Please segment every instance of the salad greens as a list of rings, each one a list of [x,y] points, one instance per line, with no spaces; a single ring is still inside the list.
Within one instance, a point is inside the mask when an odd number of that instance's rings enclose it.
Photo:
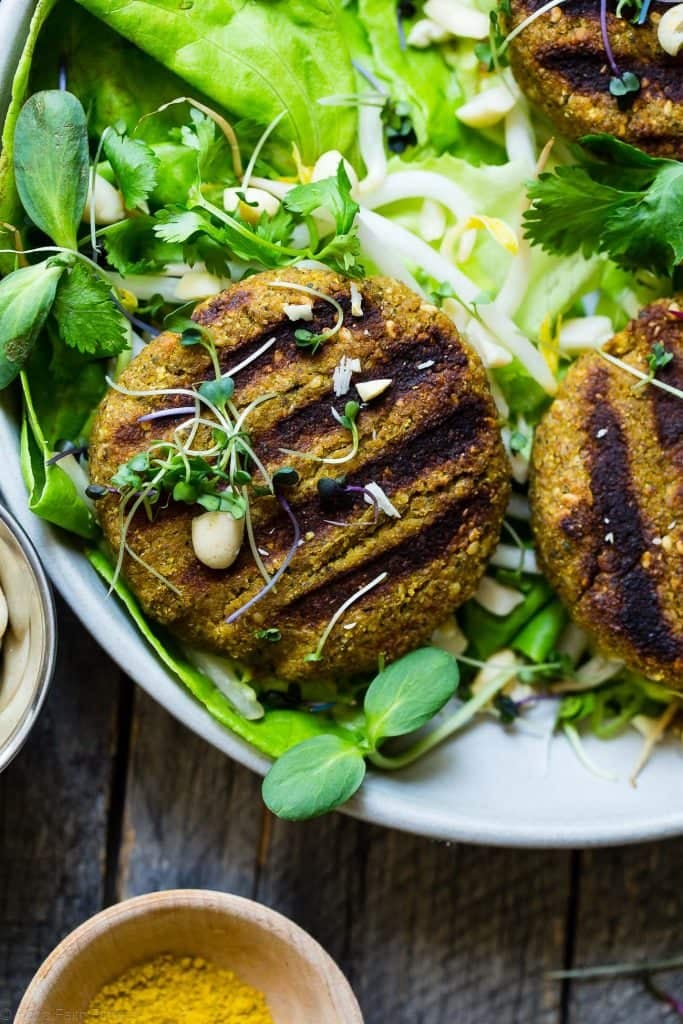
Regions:
[[[669,293],[683,258],[683,180],[680,161],[654,158],[608,136],[592,136],[573,149],[550,141],[511,79],[502,20],[510,5],[473,0],[469,10],[477,24],[490,13],[490,34],[461,40],[431,19],[439,9],[379,0],[210,0],[202,4],[156,0],[40,0],[14,83],[0,157],[0,387],[13,385],[22,398],[21,463],[33,512],[88,542],[87,555],[158,657],[218,721],[276,761],[264,783],[264,799],[278,815],[295,819],[323,813],[353,796],[370,766],[390,771],[411,763],[484,713],[510,730],[543,701],[583,762],[582,733],[608,739],[635,725],[651,748],[675,710],[674,695],[591,651],[590,638],[578,633],[535,563],[526,489],[535,427],[576,354],[597,348],[650,298]],[[430,645],[378,669],[375,679],[349,677],[290,686],[276,678],[255,678],[239,662],[180,647],[147,620],[119,573],[127,541],[114,565],[102,547],[93,504],[107,488],[88,485],[87,445],[94,411],[132,357],[161,329],[176,329],[185,345],[204,347],[216,376],[189,393],[189,416],[212,415],[212,463],[179,444],[157,444],[123,464],[111,482],[127,518],[171,500],[228,512],[249,530],[249,490],[270,494],[294,526],[292,547],[272,577],[249,539],[266,592],[276,585],[299,548],[300,529],[286,495],[297,474],[285,465],[268,477],[232,400],[236,381],[222,374],[210,336],[189,319],[194,304],[253,273],[301,264],[334,269],[354,279],[375,272],[398,278],[445,312],[479,355],[488,373],[515,484],[504,541],[495,552],[480,590],[435,632]],[[344,313],[337,301],[304,286],[291,334],[308,359],[343,328]],[[348,450],[330,462],[349,463],[358,452],[360,404],[349,397],[333,414],[348,434]],[[381,488],[348,486],[341,476],[327,482],[339,494],[357,490],[378,509],[397,511]],[[506,102],[474,128],[464,109],[500,90]],[[306,325],[306,304],[317,298],[328,301],[331,325],[318,333]],[[323,661],[323,645],[358,592],[335,612],[307,661]],[[643,388],[668,361],[669,353],[654,347]],[[255,633],[265,646],[283,640],[276,621]]]
[[[296,142],[303,161],[311,163],[326,149],[346,150],[352,144],[355,127],[352,111],[327,108],[316,103],[319,96],[354,92],[354,79],[336,5],[332,0],[272,0],[266,3],[237,0],[205,0],[200,4],[178,5],[175,0],[123,2],[108,0],[83,0],[83,6],[206,96],[237,117],[249,119],[264,127],[285,109],[286,116],[273,132],[276,139]]]
[[[14,136],[14,166],[19,197],[26,213],[32,222],[58,246],[74,250],[77,246],[77,233],[87,196],[89,160],[87,125],[85,113],[79,101],[70,93],[53,90],[36,94],[28,99],[17,119]]]
[[[581,139],[586,154],[579,154],[582,163],[557,168],[552,174],[542,174],[529,190],[532,206],[525,216],[528,238],[554,253],[569,254],[581,249],[586,255],[605,251],[615,263],[629,270],[648,269],[656,274],[671,276],[677,266],[683,262],[683,164],[677,160],[654,157],[610,136],[598,135]]]
[[[273,765],[264,782],[263,795],[267,806],[280,817],[297,820],[323,814],[345,802],[359,789],[365,774],[365,757],[373,759],[382,740],[414,732],[435,716],[455,693],[459,680],[458,664],[447,652],[434,648],[422,648],[407,654],[381,671],[368,687],[363,704],[363,720],[354,722],[356,735],[319,737],[306,740],[291,748]]]

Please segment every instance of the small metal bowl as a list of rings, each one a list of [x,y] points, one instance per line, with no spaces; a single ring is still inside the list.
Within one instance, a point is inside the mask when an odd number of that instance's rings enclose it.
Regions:
[[[0,504],[0,541],[4,542],[0,552],[0,559],[9,557],[15,560],[18,567],[24,574],[25,585],[31,592],[32,606],[29,612],[29,644],[34,646],[34,665],[29,694],[16,722],[4,741],[0,740],[0,772],[5,769],[21,748],[32,728],[43,704],[55,667],[57,644],[56,612],[51,588],[36,551],[23,530],[4,507]],[[8,600],[10,624],[12,620],[12,601]],[[0,708],[2,701],[2,692],[0,688]],[[0,646],[0,660],[4,656]],[[0,563],[0,580],[2,575]]]

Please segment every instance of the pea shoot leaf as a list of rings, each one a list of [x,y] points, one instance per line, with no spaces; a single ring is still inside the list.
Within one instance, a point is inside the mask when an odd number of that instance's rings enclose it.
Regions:
[[[103,279],[79,260],[59,282],[52,311],[57,323],[59,335],[66,344],[82,353],[100,357],[116,355],[125,349],[128,343],[128,331],[126,321],[113,302],[110,287]]]
[[[370,686],[365,697],[364,707],[369,741],[374,745],[384,738],[402,735],[416,730],[432,718],[455,693],[459,680],[459,671],[456,661],[446,652],[436,647],[427,647],[409,653],[380,672]]]
[[[529,186],[528,193],[533,205],[525,215],[526,235],[534,243],[553,253],[567,255],[580,250],[585,255],[602,252],[627,270],[646,269],[662,275],[672,275],[675,267],[683,261],[683,164],[675,160],[652,157],[610,136],[587,136],[582,141],[585,150],[598,161],[582,154],[582,163],[558,168],[552,173],[543,174]]]
[[[14,140],[14,165],[17,187],[23,207],[32,221],[58,245],[71,249],[77,249],[77,232],[87,197],[89,170],[89,159],[86,117],[81,102],[71,93],[53,90],[36,93],[28,99],[17,119]]]
[[[160,162],[158,157],[145,142],[133,139],[112,129],[106,133],[103,145],[104,153],[110,164],[122,195],[125,207],[130,210],[134,209],[144,203],[157,184],[157,174]]]
[[[47,261],[36,265],[19,269],[0,280],[0,390],[6,387],[17,376],[29,355],[35,343],[53,304],[58,283],[65,267],[55,261]]]
[[[308,739],[289,750],[277,760],[264,780],[262,790],[264,802],[272,812],[287,820],[300,820],[324,814],[347,801],[359,789],[365,774],[365,762],[362,752],[351,742],[334,735],[323,735]]]

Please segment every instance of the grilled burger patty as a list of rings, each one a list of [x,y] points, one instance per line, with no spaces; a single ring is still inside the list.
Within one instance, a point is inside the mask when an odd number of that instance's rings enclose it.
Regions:
[[[128,557],[123,571],[147,613],[189,642],[234,657],[287,680],[373,671],[381,655],[390,660],[428,641],[433,629],[474,591],[497,539],[508,496],[508,473],[494,406],[482,365],[446,316],[395,281],[375,278],[361,283],[363,316],[352,316],[349,281],[331,272],[288,270],[255,275],[197,307],[193,319],[211,329],[223,373],[273,338],[277,341],[268,351],[235,375],[235,404],[241,409],[266,392],[277,395],[252,411],[247,425],[253,449],[271,472],[285,464],[297,468],[302,481],[286,492],[305,539],[277,587],[230,626],[225,620],[264,586],[246,540],[236,562],[227,571],[210,570],[197,560],[191,544],[191,519],[203,509],[173,502],[158,510],[152,523],[139,513],[127,534],[131,549],[180,589],[180,597]],[[187,398],[130,398],[112,390],[103,401],[93,429],[90,453],[92,481],[107,485],[118,467],[159,437],[168,437],[183,417],[139,424],[144,413],[187,403]],[[163,333],[132,361],[118,382],[129,390],[194,386],[213,374],[205,351],[181,346],[177,334]],[[356,392],[334,399],[331,374],[343,355],[362,360],[360,379],[392,378],[391,387],[359,412],[360,449],[354,460],[336,468],[279,452],[284,447],[328,457],[349,451],[350,434],[332,418]],[[297,347],[293,332],[303,324],[290,322],[282,306],[308,300],[300,291],[272,287],[272,282],[285,280],[314,288],[340,301],[345,326],[314,355]],[[257,543],[270,573],[276,572],[292,542],[292,524],[274,498],[252,497],[251,510]],[[348,485],[379,484],[401,515],[398,519],[375,513],[357,493],[335,509],[321,507],[317,479],[344,474]],[[388,578],[355,603],[330,634],[320,663],[305,662],[335,610],[348,598],[385,571]],[[113,495],[97,504],[105,534],[114,551],[120,542],[118,499]],[[319,332],[335,323],[334,308],[315,298],[310,330]],[[282,640],[273,644],[256,636],[263,628],[278,628]]]
[[[608,12],[609,39],[620,70],[634,72],[641,81],[641,92],[622,105],[609,93],[610,70],[601,33],[598,0],[572,0],[566,6],[554,8],[526,27],[510,44],[511,65],[518,83],[527,95],[557,126],[564,135],[574,139],[590,133],[605,132],[657,155],[681,158],[683,154],[683,54],[674,57],[667,54],[657,42],[657,25],[662,13],[653,9],[644,26],[635,26],[627,19]],[[519,24],[542,5],[543,0],[512,0],[511,28]]]
[[[542,566],[577,622],[594,636],[603,650],[654,679],[683,690],[683,401],[652,385],[634,390],[635,377],[593,353],[582,356],[568,373],[559,394],[537,430],[533,456],[531,496],[534,527]],[[610,342],[607,350],[647,374],[653,344],[659,342],[675,359],[656,371],[658,380],[683,389],[683,321],[671,312],[677,306],[663,299],[644,309],[638,318]]]

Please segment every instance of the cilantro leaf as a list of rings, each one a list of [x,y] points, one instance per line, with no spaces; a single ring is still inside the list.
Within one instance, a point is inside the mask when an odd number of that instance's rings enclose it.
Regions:
[[[139,216],[122,221],[102,229],[97,234],[102,238],[109,264],[122,274],[143,274],[162,269],[167,263],[182,262],[182,251],[178,245],[174,246],[157,237],[154,218],[150,216]]]
[[[100,357],[116,355],[125,349],[128,343],[128,331],[126,321],[113,302],[110,288],[106,282],[83,263],[79,261],[62,277],[58,286],[52,311],[57,323],[59,336],[66,344],[82,353]]]
[[[346,235],[351,231],[359,206],[351,196],[351,184],[343,162],[339,162],[336,176],[308,184],[296,186],[287,193],[283,202],[287,210],[307,216],[322,207],[330,212],[334,218],[337,234]]]
[[[526,235],[534,243],[553,253],[564,254],[581,251],[586,255],[599,252],[607,254],[616,263],[628,270],[643,268],[664,275],[672,275],[675,267],[683,261],[683,164],[675,160],[651,157],[609,136],[588,136],[582,141],[585,149],[604,162],[584,158],[583,164],[557,168],[555,172],[543,174],[529,186],[528,193],[533,205],[525,215]]]
[[[163,241],[173,243],[184,243],[200,232],[211,234],[214,230],[210,220],[201,210],[169,207],[158,212],[154,232],[157,237]]]
[[[157,184],[157,174],[160,162],[158,157],[144,141],[132,139],[112,129],[105,134],[103,149],[113,171],[127,209],[134,209],[144,203]]]

